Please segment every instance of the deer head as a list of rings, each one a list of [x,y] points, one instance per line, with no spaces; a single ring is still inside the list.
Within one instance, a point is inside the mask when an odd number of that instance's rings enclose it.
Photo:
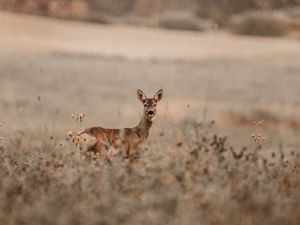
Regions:
[[[143,91],[139,89],[137,92],[137,96],[139,100],[143,103],[144,109],[144,116],[147,120],[152,121],[152,120],[156,114],[157,108],[156,108],[158,101],[160,101],[162,99],[163,95],[163,90],[161,89],[155,94],[153,98],[147,98]]]

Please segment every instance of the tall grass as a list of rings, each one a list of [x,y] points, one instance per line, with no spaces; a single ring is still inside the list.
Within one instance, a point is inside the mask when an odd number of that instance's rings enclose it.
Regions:
[[[262,142],[255,143],[247,149],[234,149],[228,142],[228,138],[212,133],[200,124],[188,121],[168,129],[148,142],[147,146],[140,150],[140,157],[134,162],[117,157],[109,166],[99,159],[86,158],[73,146],[55,139],[40,135],[34,136],[27,132],[17,132],[5,146],[0,147],[0,224],[132,224],[263,224],[267,225],[300,224],[300,201],[299,152],[285,152],[280,146],[268,155],[262,153],[263,149]],[[43,141],[35,145],[31,144],[39,139]]]

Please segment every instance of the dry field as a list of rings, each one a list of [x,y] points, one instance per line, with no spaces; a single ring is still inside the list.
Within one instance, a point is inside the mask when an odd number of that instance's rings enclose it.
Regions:
[[[101,26],[93,24],[55,20],[0,12],[0,133],[1,139],[0,148],[0,224],[196,224],[300,224],[300,178],[299,174],[300,94],[300,41],[292,38],[274,38],[240,37],[217,31],[204,33],[182,32],[120,26]],[[136,88],[140,88],[150,95],[162,87],[166,94],[158,106],[158,114],[147,144],[134,164],[117,157],[110,166],[98,160],[87,159],[71,144],[65,140],[67,130],[76,131],[91,125],[100,125],[106,127],[132,127],[138,122],[142,108],[136,97]],[[71,113],[86,113],[86,120],[81,124],[72,120]],[[263,126],[255,125],[253,121],[263,121]]]

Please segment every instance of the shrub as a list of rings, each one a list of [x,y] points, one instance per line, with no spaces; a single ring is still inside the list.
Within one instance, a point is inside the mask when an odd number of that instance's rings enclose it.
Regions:
[[[193,14],[188,12],[182,11],[183,12],[173,11],[175,12],[170,12],[165,14],[158,19],[158,26],[163,28],[172,29],[186,30],[201,31],[206,29],[212,25],[209,21],[200,19],[198,18]]]
[[[282,14],[271,12],[253,11],[241,15],[233,16],[230,20],[229,25],[229,29],[234,33],[245,35],[270,36],[281,36],[285,35],[288,31],[289,25],[286,17]]]

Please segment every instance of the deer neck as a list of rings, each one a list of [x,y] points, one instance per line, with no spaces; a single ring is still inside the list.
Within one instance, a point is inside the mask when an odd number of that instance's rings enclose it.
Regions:
[[[143,116],[140,121],[138,125],[136,127],[137,132],[145,141],[148,138],[151,126],[152,126],[152,122],[153,121],[149,120]]]

